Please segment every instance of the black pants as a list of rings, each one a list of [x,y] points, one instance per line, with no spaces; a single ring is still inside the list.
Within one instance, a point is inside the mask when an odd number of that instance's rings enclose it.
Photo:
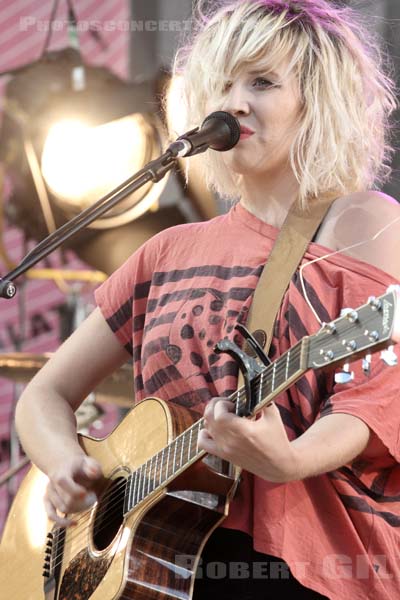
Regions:
[[[299,600],[327,600],[327,598],[314,591],[304,587],[293,577],[287,565],[283,560],[257,552],[252,548],[252,538],[241,532],[227,529],[219,528],[210,537],[203,551],[202,558],[196,576],[196,582],[194,588],[193,600],[208,600],[212,598],[219,600],[276,600],[280,598]]]

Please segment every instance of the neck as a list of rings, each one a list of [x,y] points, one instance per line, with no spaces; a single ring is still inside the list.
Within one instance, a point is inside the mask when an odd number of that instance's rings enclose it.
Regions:
[[[241,188],[242,192],[241,197],[241,204],[250,212],[262,220],[275,227],[280,229],[291,206],[298,197],[299,189],[298,183],[293,174],[274,178],[269,177],[268,180],[247,179],[243,177]]]

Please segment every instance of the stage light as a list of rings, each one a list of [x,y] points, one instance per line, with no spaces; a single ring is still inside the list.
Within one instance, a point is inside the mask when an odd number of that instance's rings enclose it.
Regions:
[[[85,73],[76,80],[76,72],[81,73],[82,67],[80,54],[71,48],[47,54],[38,62],[18,70],[7,85],[4,106],[5,110],[0,132],[0,155],[12,184],[12,194],[5,210],[9,221],[22,229],[28,239],[40,240],[110,191],[164,151],[168,142],[182,133],[184,110],[179,94],[179,79],[171,81],[170,75],[163,70],[155,80],[141,83],[126,83],[104,68],[84,66]],[[215,195],[205,187],[203,172],[198,167],[197,156],[190,159],[190,178],[185,182],[186,159],[179,161],[174,176],[171,172],[158,183],[150,182],[125,199],[83,231],[75,235],[64,247],[73,249],[79,257],[92,267],[107,274],[111,273],[145,241],[163,229],[192,220],[210,219],[218,213]],[[159,203],[162,192],[170,180],[170,196]],[[161,102],[167,91],[168,117]]]
[[[146,139],[135,115],[96,127],[91,127],[80,121],[67,120],[61,121],[52,126],[45,141],[41,161],[42,173],[51,192],[67,206],[85,208],[126,179],[142,165],[145,152]]]
[[[161,147],[157,142],[156,123],[152,124],[149,116],[135,114],[95,127],[79,121],[62,120],[51,127],[44,144],[41,162],[41,171],[49,189],[53,195],[55,203],[61,207],[70,218],[115,188],[156,156]],[[167,178],[155,184],[148,184],[139,190],[136,194],[132,194],[104,216],[93,223],[91,227],[97,229],[119,226],[141,216],[156,203],[165,186]]]
[[[81,69],[79,53],[69,48],[43,56],[41,60],[20,70],[7,85],[4,118],[0,135],[1,155],[13,185],[12,195],[6,211],[10,221],[21,227],[29,238],[39,240],[48,235],[51,223],[58,227],[126,180],[147,163],[161,154],[166,143],[166,134],[160,117],[153,82],[138,84],[124,82],[104,68],[85,66],[84,87],[75,88],[73,74],[77,68]],[[155,211],[162,192],[168,180],[169,174],[158,183],[149,182],[90,225],[90,229],[79,234],[68,244],[75,249],[94,237],[93,230],[119,227],[139,218],[151,209]],[[160,230],[165,226],[162,218],[156,229]],[[36,206],[42,210],[32,210]]]

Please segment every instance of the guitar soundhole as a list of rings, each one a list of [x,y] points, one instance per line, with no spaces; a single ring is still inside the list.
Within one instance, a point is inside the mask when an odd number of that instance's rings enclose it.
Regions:
[[[112,481],[111,485],[107,489],[99,501],[96,511],[93,534],[93,542],[96,549],[100,551],[108,547],[112,542],[117,534],[120,527],[123,521],[123,512],[125,492],[127,483],[125,478],[121,477]]]

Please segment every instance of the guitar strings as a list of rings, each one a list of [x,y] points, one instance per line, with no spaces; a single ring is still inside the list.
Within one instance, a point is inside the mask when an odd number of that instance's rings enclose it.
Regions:
[[[80,514],[78,523],[73,534],[66,540],[66,544],[71,544],[76,543],[82,534],[86,535],[88,529],[86,526],[92,512],[96,513],[96,518],[107,516],[115,515],[118,508],[112,507],[101,510],[101,504],[106,504],[121,499],[125,493],[127,483],[127,479],[113,488],[100,499],[97,510],[95,505],[85,512]],[[204,423],[204,418],[203,417],[174,439],[168,446],[171,446],[177,443],[178,439],[188,434],[191,429],[198,428]],[[240,402],[246,398],[246,393],[243,387],[227,398],[227,400],[236,401]],[[279,366],[275,369],[275,377],[283,372],[286,368],[286,361],[282,360],[287,356],[287,351],[278,358],[275,364],[285,361],[285,365]],[[272,374],[273,365],[270,365],[258,375],[253,378],[252,382],[259,383],[261,377],[268,377],[268,371]],[[296,345],[289,349],[293,358],[301,353],[302,345],[300,340]],[[133,473],[144,467],[144,474],[145,476],[150,462],[155,458],[151,457]],[[148,484],[148,491],[138,504],[144,500],[152,493],[156,491],[160,488],[161,484],[150,490]],[[162,473],[163,469],[161,465],[161,469],[155,469],[155,477],[153,482],[158,478],[162,478]],[[321,348],[327,343],[316,338],[315,343],[316,349]],[[54,563],[53,568],[59,565],[56,561],[64,554],[61,552],[53,558]],[[354,325],[349,322],[348,327],[344,329],[343,334],[354,329]],[[187,452],[189,448],[183,440],[181,452]],[[367,325],[369,320],[376,320],[372,312],[371,318],[364,321]],[[263,382],[261,389],[263,393],[268,384]],[[105,525],[97,530],[96,534],[98,534],[108,525]],[[153,468],[151,464],[150,474]],[[149,478],[149,484],[153,481]],[[59,530],[65,529],[62,526]],[[197,439],[196,444],[197,449]]]

